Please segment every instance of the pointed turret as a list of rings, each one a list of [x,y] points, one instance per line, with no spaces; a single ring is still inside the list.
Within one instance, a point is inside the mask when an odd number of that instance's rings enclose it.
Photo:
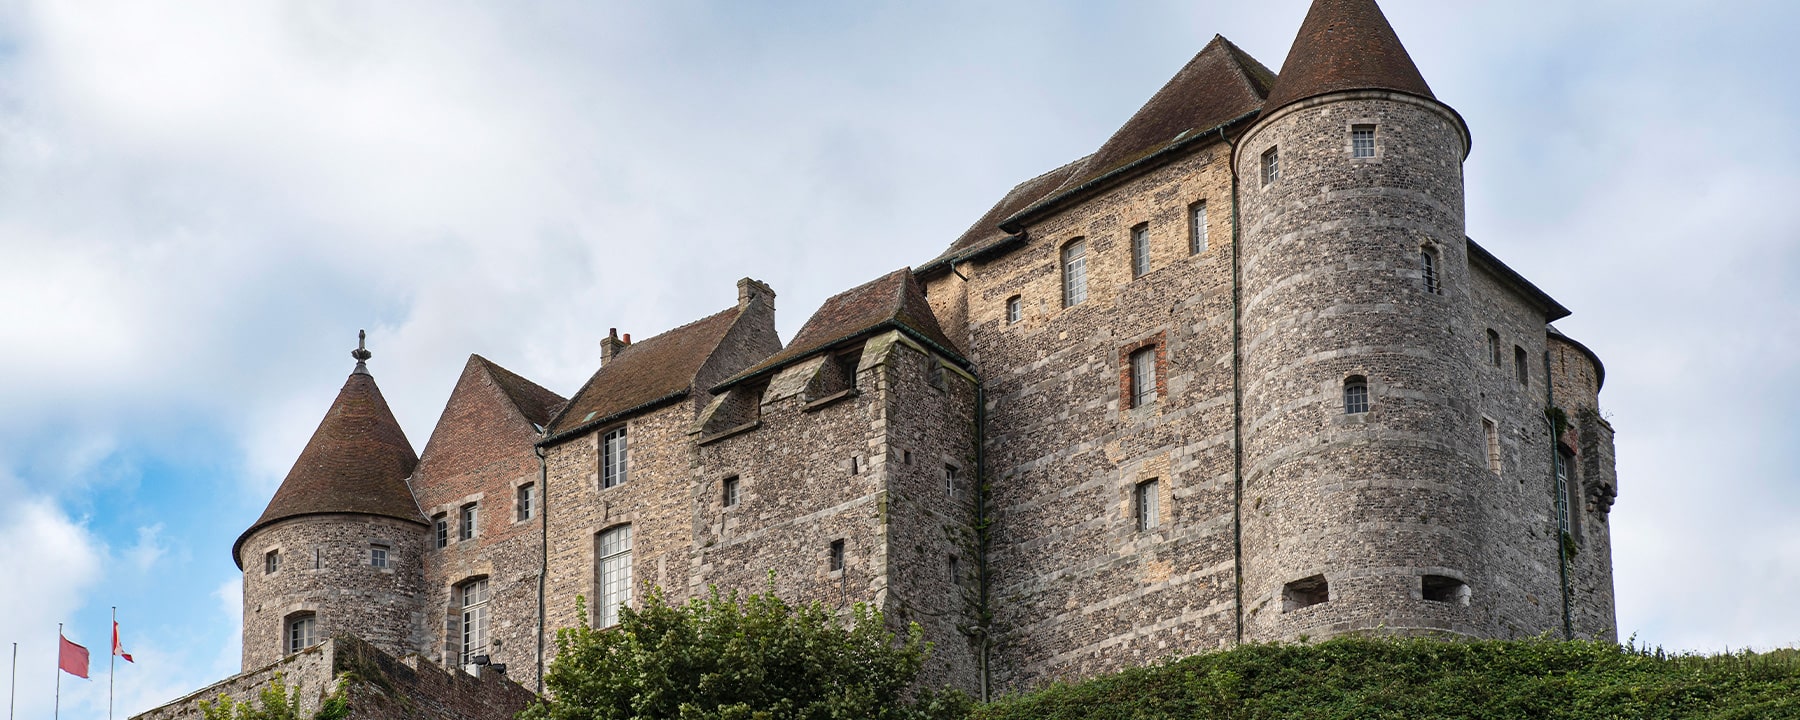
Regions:
[[[259,529],[288,518],[329,513],[371,514],[426,524],[406,483],[419,459],[393,415],[365,364],[371,355],[359,340],[359,348],[352,353],[358,364],[260,518],[240,536],[232,552],[241,569],[244,563],[238,552],[247,538]]]
[[[1284,106],[1300,100],[1329,93],[1352,90],[1391,90],[1436,99],[1375,0],[1315,0],[1268,95],[1264,110],[1265,118]]]

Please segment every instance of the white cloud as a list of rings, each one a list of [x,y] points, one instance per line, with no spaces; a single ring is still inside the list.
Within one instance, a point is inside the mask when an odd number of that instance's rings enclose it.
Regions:
[[[58,623],[72,621],[85,602],[85,595],[99,580],[105,549],[86,527],[67,516],[47,498],[19,493],[16,483],[0,476],[0,489],[9,500],[0,506],[0,553],[0,577],[6,578],[12,590],[0,594],[0,638],[18,642],[22,667],[45,671],[41,679],[46,679],[57,648],[55,634]],[[32,681],[30,675],[19,687],[19,708],[27,717],[47,714],[53,701],[48,684]],[[96,658],[104,661],[101,639],[84,632],[87,628],[69,628],[70,639],[85,643]]]

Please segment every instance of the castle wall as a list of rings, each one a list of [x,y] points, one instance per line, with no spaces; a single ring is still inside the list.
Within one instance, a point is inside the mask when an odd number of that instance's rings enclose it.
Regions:
[[[1613,585],[1609,518],[1617,487],[1612,425],[1601,415],[1598,398],[1600,370],[1581,348],[1564,338],[1551,336],[1548,343],[1555,404],[1564,410],[1569,426],[1561,440],[1576,455],[1569,474],[1574,487],[1569,508],[1576,516],[1572,530],[1576,541],[1571,580],[1573,628],[1578,637],[1617,641],[1616,607]]]
[[[1213,144],[1029,225],[1027,245],[966,270],[972,355],[987,385],[987,445],[993,526],[989,561],[994,633],[992,668],[996,690],[1022,689],[1056,678],[1074,679],[1220,647],[1234,636],[1233,590],[1230,253],[1230,171],[1225,146]],[[1129,351],[1147,346],[1158,350],[1158,398],[1146,408],[1131,409],[1124,382]],[[1086,302],[1063,308],[1059,256],[1066,242],[1085,238],[1088,285]],[[1132,497],[1138,482],[1157,479],[1161,513],[1156,529],[1139,531]],[[1148,223],[1152,271],[1133,279],[1129,233],[1139,223]],[[1208,202],[1208,250],[1190,255],[1189,208],[1198,201]],[[1005,301],[1016,294],[1022,299],[1023,317],[1017,325],[1006,323]]]
[[[1389,93],[1365,91],[1303,101],[1264,117],[1241,141],[1237,155],[1243,236],[1244,438],[1243,563],[1246,640],[1281,640],[1367,630],[1485,635],[1484,616],[1499,598],[1483,574],[1478,533],[1486,518],[1471,488],[1492,482],[1477,464],[1480,425],[1469,397],[1475,373],[1460,166],[1467,143],[1456,120],[1438,104]],[[1351,158],[1352,126],[1377,125],[1375,158]],[[1367,378],[1368,412],[1348,412],[1344,388],[1355,377]],[[1467,584],[1439,602],[1422,596],[1431,577]],[[1434,292],[1422,278],[1421,251],[1434,252],[1440,287]],[[1279,153],[1279,178],[1265,183],[1263,163],[1271,147]]]
[[[471,362],[451,399],[410,484],[427,519],[442,516],[448,523],[445,547],[436,547],[435,530],[427,530],[423,605],[428,643],[416,650],[447,668],[461,665],[461,584],[480,578],[488,579],[489,655],[491,662],[507,664],[512,678],[536,685],[537,578],[541,563],[541,525],[543,509],[538,460],[531,449],[538,436],[483,370]],[[460,509],[468,503],[478,504],[477,531],[470,540],[459,540]],[[529,519],[519,520],[518,488],[531,483],[535,510]]]
[[[322,639],[338,633],[352,633],[391,654],[406,654],[427,643],[422,603],[426,530],[418,524],[380,516],[333,514],[295,517],[265,527],[246,540],[241,550],[245,568],[243,594],[243,668],[262,667],[284,656],[285,621],[299,612],[315,613],[315,637]],[[371,567],[369,550],[376,543],[388,548],[388,568]],[[270,550],[279,550],[283,559],[276,573],[265,573],[264,558]]]

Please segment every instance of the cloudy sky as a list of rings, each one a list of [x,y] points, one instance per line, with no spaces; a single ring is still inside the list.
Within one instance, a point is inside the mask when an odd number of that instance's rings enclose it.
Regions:
[[[35,718],[50,702],[56,623],[104,664],[109,608],[116,605],[137,664],[118,673],[119,714],[143,710],[238,670],[239,583],[228,547],[265,504],[349,371],[356,330],[369,329],[373,370],[411,439],[422,446],[468,353],[477,352],[567,395],[593,370],[608,326],[643,337],[734,303],[736,279],[749,274],[775,286],[784,338],[829,294],[933,256],[1014,183],[1091,151],[1217,32],[1278,68],[1306,9],[1306,0],[1080,3],[1039,0],[773,3],[80,1],[0,0],[0,579],[0,647],[20,643],[20,712]],[[1603,402],[1618,432],[1620,495],[1613,517],[1620,631],[1643,642],[1693,650],[1800,645],[1800,382],[1800,214],[1800,48],[1789,36],[1800,10],[1785,1],[1625,2],[1385,0],[1384,8],[1438,96],[1465,115],[1476,139],[1467,168],[1469,233],[1576,312],[1558,325],[1609,363]],[[77,719],[105,715],[105,676],[64,682],[64,710]]]

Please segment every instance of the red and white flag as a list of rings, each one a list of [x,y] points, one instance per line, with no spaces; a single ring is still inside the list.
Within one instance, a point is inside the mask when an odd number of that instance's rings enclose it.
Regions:
[[[59,634],[59,669],[72,675],[86,679],[88,678],[89,656],[89,651],[84,647],[67,640]]]
[[[120,657],[128,662],[135,662],[130,654],[124,652],[119,639],[118,624],[115,620],[113,624],[112,655]]]

